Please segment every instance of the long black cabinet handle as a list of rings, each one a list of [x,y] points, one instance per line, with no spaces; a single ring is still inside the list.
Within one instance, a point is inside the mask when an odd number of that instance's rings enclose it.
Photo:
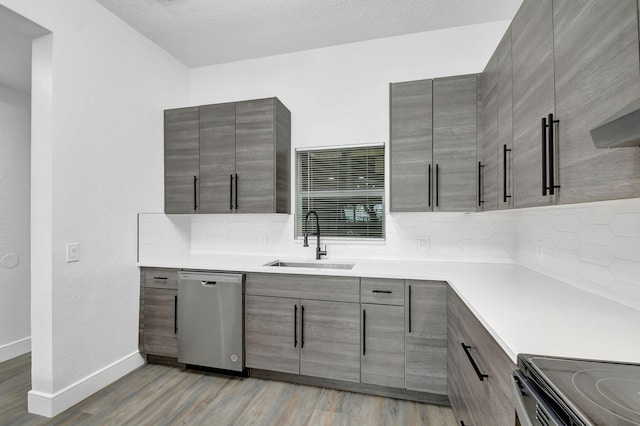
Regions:
[[[238,207],[238,189],[239,181],[238,174],[235,174],[235,208],[237,211]]]
[[[480,370],[478,366],[472,356],[469,350],[471,347],[462,342],[461,345],[472,366],[476,373],[480,381],[484,381],[484,379],[490,377],[486,374],[483,374]]]
[[[193,195],[194,207],[194,211],[196,211],[198,207],[197,202],[197,184],[198,178],[197,176],[193,176]]]
[[[432,168],[430,163],[428,166],[428,207],[431,207],[432,199],[432,173]]]
[[[154,276],[153,279],[156,280],[167,280],[168,278],[169,277],[164,277]]]
[[[549,195],[555,195],[555,189],[560,188],[560,186],[555,185],[555,168],[554,163],[555,159],[554,152],[554,124],[558,123],[558,120],[554,120],[554,115],[549,113],[548,118],[548,160],[549,170],[548,174],[549,178]]]
[[[484,204],[484,200],[482,198],[482,171],[485,166],[480,162],[478,162],[478,206],[480,207]]]
[[[412,330],[411,323],[412,312],[411,308],[412,302],[411,304],[412,296],[411,298],[412,292],[412,287],[410,284],[408,287],[408,332],[411,333],[411,328]]]
[[[392,291],[388,290],[372,290],[372,293],[379,293],[388,294],[392,294]]]
[[[297,305],[298,304],[294,305],[294,347],[297,347]]]
[[[547,132],[547,122],[545,116],[542,119],[541,131],[542,137],[542,195],[545,196],[547,195],[548,186],[547,185],[547,136],[546,138]]]
[[[230,177],[230,186],[229,191],[230,189],[229,195],[230,193],[230,210],[233,210],[233,174],[231,174]]]
[[[363,309],[363,323],[362,327],[363,331],[363,343],[362,341],[363,348],[362,355],[365,356],[366,354],[366,311],[367,310]]]
[[[511,198],[511,195],[507,195],[507,153],[512,151],[508,148],[506,144],[504,144],[503,147],[503,202],[506,203],[508,198]]]
[[[174,334],[177,334],[177,324],[178,306],[178,296],[174,296]]]
[[[439,164],[436,164],[435,171],[435,206],[438,207],[439,205]]]
[[[301,305],[301,344],[300,349],[304,348],[304,305]]]

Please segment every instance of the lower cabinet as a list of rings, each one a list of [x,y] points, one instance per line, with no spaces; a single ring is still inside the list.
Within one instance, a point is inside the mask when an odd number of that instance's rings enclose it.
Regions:
[[[361,304],[362,316],[362,343],[361,366],[361,383],[400,388],[404,388],[405,377],[404,332],[404,306],[367,304]]]
[[[353,303],[308,300],[300,300],[300,374],[310,376],[354,382],[360,382],[360,319],[359,304]]]
[[[144,268],[141,272],[140,303],[140,349],[142,354],[173,358],[177,358],[178,354],[177,333],[177,270],[173,269],[153,268]]]
[[[246,366],[250,368],[354,382],[360,382],[360,304],[354,303],[246,295],[245,300],[245,332]]]
[[[298,310],[300,309],[300,303],[298,299],[294,299],[274,297],[254,296],[246,295],[245,300],[245,345],[246,355],[245,362],[247,367],[295,374],[299,374],[300,369],[299,356]]]
[[[516,420],[514,404],[510,392],[509,378],[516,366],[453,290],[449,289],[448,300],[448,377],[449,399],[459,424],[474,425],[514,425]]]
[[[177,335],[176,309],[177,303],[177,289],[144,288],[144,320],[143,349],[146,354],[177,358],[178,354]]]
[[[447,283],[438,281],[426,281],[406,280],[405,311],[406,318],[405,329],[405,355],[406,359],[405,376],[406,389],[443,395],[447,395]]]

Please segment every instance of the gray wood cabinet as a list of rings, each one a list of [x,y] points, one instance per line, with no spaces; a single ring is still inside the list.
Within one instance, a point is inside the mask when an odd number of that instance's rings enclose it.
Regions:
[[[498,209],[508,209],[513,208],[513,155],[514,151],[513,144],[513,82],[512,51],[511,28],[509,28],[497,48],[497,74],[498,124],[497,130],[498,148],[498,197]]]
[[[376,278],[361,278],[361,301],[362,343],[361,366],[361,382],[376,385],[403,389],[405,384],[404,315],[404,301],[405,285],[404,280]]]
[[[245,361],[247,367],[296,374],[300,372],[299,354],[300,348],[298,322],[298,312],[300,308],[300,300],[296,299],[246,295],[245,300],[245,339],[246,357]]]
[[[477,179],[476,147],[477,117],[477,105],[478,99],[476,81],[477,75],[470,75],[433,79],[433,157],[434,169],[433,190],[434,194],[433,211],[476,211]]]
[[[353,303],[309,300],[301,300],[300,339],[300,374],[302,375],[354,382],[360,382],[360,315],[359,304]]]
[[[360,382],[360,326],[359,277],[343,277],[278,274],[247,274],[245,289],[245,342],[247,367],[322,378],[355,382]]]
[[[511,425],[516,424],[514,403],[510,393],[510,376],[516,366],[453,290],[449,287],[447,320],[449,333],[447,338],[448,352],[448,380],[449,400],[456,416],[457,421],[472,425]],[[470,361],[476,362],[481,374],[488,375],[481,381]]]
[[[141,354],[146,355],[153,355],[172,358],[177,358],[178,354],[176,313],[177,305],[177,271],[172,269],[144,268],[141,272],[140,339]]]
[[[636,0],[587,0],[578,2],[569,0],[553,0],[553,44],[555,56],[555,99],[558,127],[559,203],[563,204],[611,199],[640,197],[640,148],[596,149],[590,135],[590,130],[631,102],[640,97],[640,67],[638,35],[638,4]]]
[[[475,211],[477,166],[476,162],[477,100],[476,75],[460,76],[390,84],[391,206],[391,212],[442,211]]]
[[[441,394],[447,394],[447,286],[445,282],[406,280],[405,311],[405,389]]]
[[[562,204],[622,198],[640,197],[640,177],[636,165],[640,159],[640,148],[596,149],[590,135],[590,130],[640,96],[640,79],[638,31],[638,2],[634,0],[609,1],[605,0],[591,0],[578,2],[567,0],[525,0],[513,21],[511,30],[512,42],[513,88],[514,181],[513,196],[515,207]],[[543,196],[543,177],[544,161],[541,119],[554,113],[554,145],[553,166],[555,194]]]
[[[165,111],[165,213],[290,213],[290,111],[276,98],[265,99],[169,110]]]
[[[165,195],[165,213],[198,213],[197,198],[199,167],[199,107],[190,107],[164,111],[164,128],[165,148],[164,155],[165,173],[164,177]]]
[[[543,196],[542,187],[542,151],[541,132],[542,118],[555,113],[553,34],[553,21],[552,0],[525,0],[515,17],[511,25],[512,40],[513,86],[514,190],[513,194],[515,207],[526,207],[556,204],[556,196]]]
[[[404,337],[404,306],[369,304],[361,304],[362,316],[362,345],[361,368],[361,382],[376,385],[400,388],[404,388],[405,382]]]
[[[290,113],[277,98],[270,98],[236,103],[236,138],[235,155],[236,179],[234,191],[237,195],[234,207],[238,213],[290,213]]]
[[[390,196],[391,200],[390,211],[399,212],[432,211],[431,195],[432,139],[432,79],[422,80],[390,84],[390,159],[391,185]]]
[[[199,213],[229,213],[233,211],[232,186],[235,173],[236,153],[236,106],[234,103],[200,106],[200,136],[199,177],[200,181],[199,190]]]
[[[496,50],[482,73],[478,78],[478,89],[481,99],[481,107],[478,111],[478,139],[477,143],[478,157],[478,196],[477,211],[484,211],[496,210],[498,206],[498,68],[498,53]]]

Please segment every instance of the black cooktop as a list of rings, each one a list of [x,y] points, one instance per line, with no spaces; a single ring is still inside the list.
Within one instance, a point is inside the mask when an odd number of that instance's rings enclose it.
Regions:
[[[542,380],[549,388],[554,397],[558,398],[586,424],[614,426],[640,425],[640,365],[600,361],[568,359],[531,355],[526,355],[525,358],[535,371],[530,371],[529,376],[540,376],[534,379],[538,382]]]

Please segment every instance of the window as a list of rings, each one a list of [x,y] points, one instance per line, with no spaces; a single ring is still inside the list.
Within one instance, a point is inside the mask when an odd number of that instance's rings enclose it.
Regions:
[[[321,236],[341,238],[368,239],[384,239],[384,145],[322,149],[300,150],[296,152],[297,171],[296,180],[296,238],[301,238],[304,234],[304,220],[307,213],[312,210],[318,214],[320,222]],[[309,235],[315,233],[315,221],[312,215],[309,220]]]

